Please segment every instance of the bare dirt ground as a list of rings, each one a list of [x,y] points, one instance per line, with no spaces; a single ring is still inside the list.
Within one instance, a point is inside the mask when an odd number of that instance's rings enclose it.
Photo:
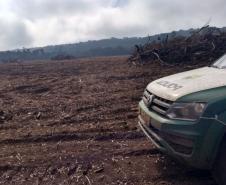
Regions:
[[[137,105],[148,82],[163,76],[185,70],[178,67],[163,68],[156,63],[143,66],[129,66],[124,57],[92,59],[57,62],[50,61],[36,62],[30,62],[19,64],[0,64],[0,102],[1,106],[0,117],[0,184],[70,184],[105,185],[109,184],[116,185],[169,185],[173,184],[180,185],[215,185],[214,181],[208,172],[191,169],[182,165],[159,153],[156,149],[137,128]]]

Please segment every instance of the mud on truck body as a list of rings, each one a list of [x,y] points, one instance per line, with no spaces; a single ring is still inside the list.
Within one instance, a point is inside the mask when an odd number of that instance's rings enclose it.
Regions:
[[[180,73],[159,79],[150,83],[145,89],[142,100],[139,103],[139,126],[145,134],[160,151],[164,152],[185,163],[196,168],[203,169],[211,169],[214,173],[221,184],[226,184],[226,99],[226,54],[210,66]]]

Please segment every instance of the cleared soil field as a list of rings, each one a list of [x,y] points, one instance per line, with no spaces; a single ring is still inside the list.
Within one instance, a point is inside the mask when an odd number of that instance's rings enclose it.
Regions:
[[[149,142],[137,126],[138,103],[147,84],[151,81],[160,77],[186,70],[181,67],[162,67],[157,63],[140,66],[129,66],[124,57],[113,57],[111,58],[102,58],[64,61],[58,62],[51,61],[14,63],[8,64],[0,64],[0,149],[0,184],[63,184],[68,185],[73,184],[80,185],[84,184],[91,185],[171,185],[214,185],[215,183],[209,172],[196,170],[187,167],[158,152],[154,146]]]

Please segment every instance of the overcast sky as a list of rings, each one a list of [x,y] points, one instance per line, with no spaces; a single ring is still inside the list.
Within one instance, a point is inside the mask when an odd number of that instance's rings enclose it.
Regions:
[[[226,26],[225,20],[226,14],[226,0],[134,0],[0,0],[0,50],[5,50],[25,47],[29,47],[49,45],[65,43],[71,43],[83,41],[113,37],[120,37],[142,36],[151,35],[159,33],[182,29],[195,28],[202,26],[211,18],[211,25],[221,27]]]

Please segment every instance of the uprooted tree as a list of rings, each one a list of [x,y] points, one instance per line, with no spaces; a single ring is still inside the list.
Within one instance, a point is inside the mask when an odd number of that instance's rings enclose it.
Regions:
[[[190,36],[186,37],[181,37],[168,38],[168,34],[164,39],[158,39],[158,41],[150,42],[145,43],[147,44],[141,45],[135,45],[135,49],[131,56],[127,59],[134,64],[138,63],[143,64],[152,61],[159,61],[163,65],[194,65],[200,63],[210,64],[211,63],[222,55],[226,52],[226,32],[222,31],[221,29],[210,27],[207,25],[193,32]]]

